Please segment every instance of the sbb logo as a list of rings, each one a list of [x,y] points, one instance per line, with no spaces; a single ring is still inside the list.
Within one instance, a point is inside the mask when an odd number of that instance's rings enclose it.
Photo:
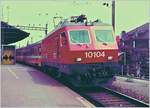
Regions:
[[[103,51],[104,52],[97,51],[99,52],[85,52],[86,59],[87,58],[94,58],[105,57],[105,52]]]

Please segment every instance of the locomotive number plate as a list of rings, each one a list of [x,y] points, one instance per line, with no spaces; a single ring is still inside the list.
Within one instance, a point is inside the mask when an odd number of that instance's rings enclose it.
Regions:
[[[94,58],[105,57],[105,52],[103,50],[102,52],[98,51],[96,52],[85,52],[86,59],[87,58]]]

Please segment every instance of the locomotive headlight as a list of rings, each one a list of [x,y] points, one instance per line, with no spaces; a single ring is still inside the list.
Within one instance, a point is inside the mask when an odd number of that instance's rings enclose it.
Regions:
[[[80,58],[76,58],[76,61],[79,62],[83,59]]]
[[[112,60],[114,58],[112,56],[108,56],[108,60]]]

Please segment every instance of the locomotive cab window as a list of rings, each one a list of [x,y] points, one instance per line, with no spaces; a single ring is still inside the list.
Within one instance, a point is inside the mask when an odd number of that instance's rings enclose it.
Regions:
[[[112,30],[95,30],[96,41],[99,42],[112,42],[110,43],[114,42],[114,36],[113,38]]]
[[[61,35],[61,46],[66,46],[67,44],[67,38],[65,32],[63,32],[59,35]]]
[[[70,39],[71,43],[80,44],[81,44],[84,43],[82,44],[86,43],[90,43],[90,39],[89,34],[87,30],[74,30],[69,32],[70,34]]]

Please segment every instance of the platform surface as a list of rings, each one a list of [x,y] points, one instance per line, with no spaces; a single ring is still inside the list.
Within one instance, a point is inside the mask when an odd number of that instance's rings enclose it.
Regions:
[[[107,83],[103,85],[105,86],[112,89],[115,87],[116,89],[114,90],[120,91],[118,92],[123,93],[127,95],[135,98],[145,102],[148,103],[149,101],[149,81],[145,80],[135,79],[131,79],[131,81],[127,81],[128,78],[125,77],[115,76],[115,80],[112,80],[111,82],[111,80]]]
[[[94,107],[94,105],[93,105],[76,93],[71,90],[67,87],[42,72],[31,67],[26,66],[18,64],[14,65],[1,65],[1,94],[2,96],[1,101],[2,107]]]
[[[115,83],[117,84],[115,85],[121,86],[125,88],[131,89],[137,92],[142,95],[147,96],[149,96],[149,81],[137,79],[132,79],[132,82],[127,82],[126,80],[128,79],[123,77],[117,76],[116,77],[116,81],[112,83],[116,84]]]

